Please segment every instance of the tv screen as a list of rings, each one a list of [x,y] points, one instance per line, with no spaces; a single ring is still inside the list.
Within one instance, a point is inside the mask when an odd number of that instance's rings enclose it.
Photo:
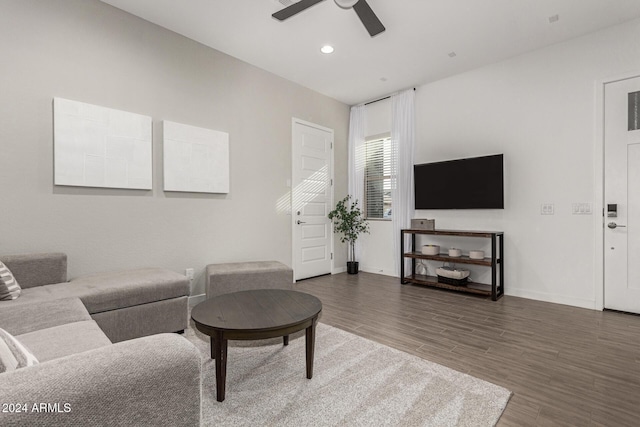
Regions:
[[[414,165],[415,205],[415,209],[504,209],[503,166],[503,154]]]

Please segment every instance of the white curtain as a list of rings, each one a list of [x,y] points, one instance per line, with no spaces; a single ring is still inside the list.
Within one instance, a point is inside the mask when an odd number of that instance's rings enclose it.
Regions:
[[[399,240],[401,229],[409,228],[415,211],[413,174],[415,135],[415,92],[413,88],[399,93],[392,95],[392,120],[391,125],[392,159],[392,212],[393,234],[396,274],[400,276],[400,244]],[[408,248],[410,243],[410,236],[405,236],[405,247]],[[405,264],[405,275],[408,270],[409,266]]]
[[[359,105],[351,107],[349,129],[348,152],[348,193],[352,198],[352,203],[357,199],[359,208],[363,211],[364,207],[364,189],[365,157],[365,105]],[[359,260],[360,250],[360,243],[358,239],[355,246],[355,261]]]

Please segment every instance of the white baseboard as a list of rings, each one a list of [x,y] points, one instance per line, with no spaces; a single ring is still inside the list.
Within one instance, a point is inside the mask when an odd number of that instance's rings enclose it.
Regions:
[[[531,291],[523,289],[507,287],[505,295],[525,298],[535,300],[566,305],[594,310],[598,310],[595,300],[584,299]],[[391,274],[380,269],[372,268],[365,266],[361,266],[360,271],[376,274],[379,274],[394,277],[398,277],[394,274]],[[188,303],[191,308],[206,299],[206,294],[189,296]],[[346,272],[346,267],[333,268],[332,274],[337,274]]]
[[[360,264],[359,267],[359,271],[376,274],[386,275],[392,277],[400,277],[392,270],[379,268]],[[343,273],[347,271],[347,267],[346,266],[342,267],[337,267],[332,270],[332,274],[336,274]]]
[[[395,274],[395,268],[391,269],[387,269],[366,265],[360,265],[359,270],[364,272],[383,275],[393,277],[399,277],[399,276]]]
[[[188,300],[188,305],[192,307],[196,305],[201,302],[205,301],[206,300],[206,296],[205,294],[202,294],[198,295],[190,296]]]
[[[595,300],[582,298],[570,297],[554,294],[531,291],[525,289],[506,287],[506,295],[553,303],[595,310],[599,310]],[[400,277],[393,271],[385,270],[381,268],[361,264],[359,270],[364,272],[383,275],[393,277]],[[346,272],[346,267],[341,270]]]
[[[337,274],[346,272],[347,270],[346,266],[344,267],[339,267],[333,268],[331,274]]]
[[[528,290],[516,288],[511,288],[507,286],[505,290],[505,295],[525,298],[535,300],[572,306],[582,308],[595,310],[597,309],[595,300],[585,299],[539,292],[533,292]]]

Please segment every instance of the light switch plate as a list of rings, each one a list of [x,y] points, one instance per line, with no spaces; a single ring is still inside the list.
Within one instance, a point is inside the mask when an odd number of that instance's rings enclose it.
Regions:
[[[572,214],[575,215],[591,215],[592,213],[592,204],[590,203],[573,203],[572,206]]]

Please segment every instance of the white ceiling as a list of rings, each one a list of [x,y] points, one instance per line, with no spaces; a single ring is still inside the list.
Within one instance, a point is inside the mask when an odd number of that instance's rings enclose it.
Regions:
[[[423,84],[640,17],[640,0],[368,0],[369,4],[386,27],[386,31],[373,38],[369,36],[353,10],[342,10],[331,0],[326,0],[283,22],[272,19],[271,14],[285,7],[277,0],[101,0],[107,3],[249,63],[351,105],[381,97],[402,89]],[[332,44],[336,51],[330,55],[322,54],[319,49],[324,44]],[[558,14],[559,20],[551,25],[548,18]],[[449,52],[455,52],[457,56],[450,58]]]

